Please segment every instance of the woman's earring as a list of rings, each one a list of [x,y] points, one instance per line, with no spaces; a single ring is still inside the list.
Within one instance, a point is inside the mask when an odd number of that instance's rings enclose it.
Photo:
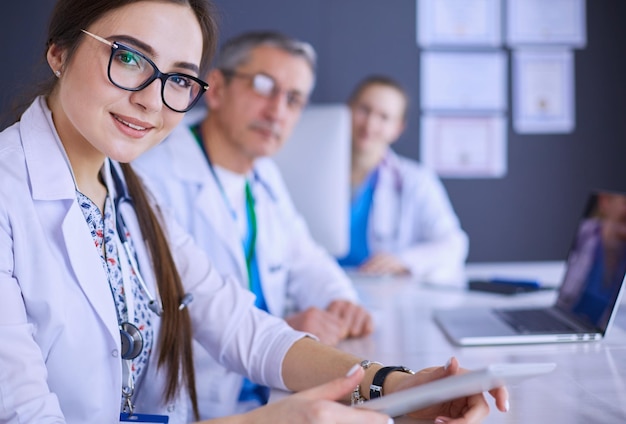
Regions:
[[[60,78],[61,74],[61,71],[59,70],[55,70],[57,71],[54,71],[55,76],[58,78]]]

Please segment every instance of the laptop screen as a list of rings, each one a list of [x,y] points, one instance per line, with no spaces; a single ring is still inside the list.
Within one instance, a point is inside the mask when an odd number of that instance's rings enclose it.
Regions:
[[[560,290],[556,306],[583,321],[605,331],[607,327],[619,295],[626,270],[626,194],[613,192],[596,192],[590,196],[584,215],[581,220],[567,260],[567,269]]]

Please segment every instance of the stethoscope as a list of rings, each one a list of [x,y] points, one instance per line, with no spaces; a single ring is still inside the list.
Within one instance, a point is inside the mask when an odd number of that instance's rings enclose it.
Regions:
[[[394,189],[399,196],[402,193],[403,187],[403,180],[397,163],[394,162],[388,153],[381,162],[381,165],[391,170],[393,175],[394,183]]]
[[[266,192],[272,201],[272,202],[277,203],[277,199],[272,189],[268,183],[268,182],[263,179],[258,173],[255,168],[253,171],[253,176],[254,182],[259,184]]]
[[[111,165],[111,174],[115,188],[114,204],[116,231],[131,266],[132,270],[136,276],[142,290],[149,301],[148,306],[151,311],[161,317],[163,310],[158,291],[158,287],[156,288],[159,301],[152,295],[139,271],[139,267],[135,258],[135,255],[131,253],[130,243],[127,236],[125,222],[121,211],[121,207],[125,202],[134,208],[133,202],[115,167]]]
[[[115,166],[107,161],[115,191],[113,202],[116,230],[119,240],[128,259],[132,274],[135,275],[141,289],[148,300],[148,308],[155,314],[160,317],[163,312],[161,297],[156,285],[156,297],[151,293],[141,274],[135,255],[131,251],[130,241],[127,236],[126,225],[120,207],[125,203],[134,208],[133,201]],[[130,362],[142,353],[144,346],[144,341],[140,331],[135,325],[128,321],[122,321],[116,306],[121,342],[121,355],[124,367],[123,374],[124,383],[122,387],[122,395],[123,399],[122,412],[132,414],[134,407],[132,400],[135,389]],[[183,310],[194,299],[192,294],[186,293],[181,300],[178,310]]]
[[[156,287],[156,297],[152,294],[142,276],[135,256],[131,250],[130,242],[127,236],[126,225],[121,210],[121,206],[125,203],[134,208],[134,203],[128,192],[127,188],[114,165],[110,165],[110,173],[115,189],[115,194],[113,203],[114,208],[116,231],[130,265],[132,273],[136,276],[137,280],[142,291],[148,300],[148,308],[159,317],[162,316],[163,309],[158,287]],[[122,359],[132,360],[139,356],[143,348],[143,338],[138,328],[133,324],[129,322],[120,322],[121,350]],[[182,310],[189,305],[193,299],[193,295],[187,292],[183,297],[179,306],[179,310]],[[122,321],[119,317],[117,321]]]
[[[252,279],[252,268],[256,250],[257,226],[256,213],[254,207],[254,197],[253,197],[250,184],[246,181],[245,186],[246,208],[246,214],[248,222],[248,234],[243,241],[243,247],[244,251],[246,268],[248,277],[248,287],[253,292]],[[205,155],[212,176],[220,192],[225,205],[229,211],[235,223],[237,220],[237,215],[227,196],[223,185],[215,169],[207,152],[203,147],[202,149]],[[264,188],[273,202],[276,202],[276,198],[267,184],[259,178],[258,173],[253,169],[252,174],[253,182],[258,183]]]
[[[218,176],[215,170],[214,165],[205,147],[199,124],[195,125],[189,127],[194,137],[206,160],[213,178],[222,194],[222,196],[226,196]],[[271,200],[275,203],[277,203],[277,198],[269,183],[262,178],[258,173],[256,169],[252,168],[252,180],[254,184],[259,184],[268,195]],[[231,214],[233,214],[233,209],[227,203],[227,206]]]

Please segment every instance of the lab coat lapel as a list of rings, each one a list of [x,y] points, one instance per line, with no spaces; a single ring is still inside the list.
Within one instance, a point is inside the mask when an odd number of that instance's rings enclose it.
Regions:
[[[228,207],[225,203],[219,187],[213,176],[209,172],[209,178],[206,179],[198,196],[195,207],[200,209],[202,217],[214,228],[219,238],[235,261],[239,270],[247,270],[244,254],[242,242],[239,237],[239,231]],[[238,277],[245,278],[243,283],[247,283],[247,273]]]
[[[371,216],[370,218],[372,225],[369,227],[373,229],[372,235],[377,243],[389,242],[397,236],[398,228],[401,222],[398,222],[400,215],[399,210],[401,193],[400,188],[402,183],[396,159],[394,153],[389,151],[380,166],[377,183],[374,194]]]
[[[230,211],[225,203],[219,187],[208,165],[204,154],[190,130],[184,127],[184,132],[178,132],[176,135],[178,142],[171,147],[184,143],[184,148],[172,150],[175,177],[193,186],[199,186],[193,207],[200,212],[200,218],[214,228],[222,244],[227,247],[227,250],[236,264],[239,270],[246,270],[245,259],[241,242],[237,236],[238,232],[236,224],[230,215]],[[247,274],[238,276],[242,278],[247,278]],[[188,172],[191,168],[195,172]],[[174,131],[182,131],[178,129]]]
[[[23,116],[21,128],[25,156],[32,187],[33,199],[41,202],[38,209],[45,214],[61,214],[54,217],[47,215],[41,217],[42,224],[52,226],[62,221],[61,229],[62,235],[67,251],[67,258],[85,295],[103,321],[103,325],[109,330],[115,340],[119,340],[119,332],[116,326],[117,320],[107,277],[84,217],[76,201],[75,184],[61,144],[57,137],[49,111],[46,106],[42,97],[38,104],[30,108]],[[50,235],[58,234],[58,228],[48,228]]]
[[[116,325],[117,318],[108,280],[98,253],[82,212],[76,202],[71,205],[62,225],[62,230],[70,262],[83,292],[96,312],[102,319],[104,325],[115,339],[119,339],[119,331]]]

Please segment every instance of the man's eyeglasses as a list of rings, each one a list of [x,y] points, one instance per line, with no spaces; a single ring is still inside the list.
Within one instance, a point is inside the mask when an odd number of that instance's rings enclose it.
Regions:
[[[191,109],[208,88],[208,84],[196,77],[182,73],[164,73],[159,70],[153,61],[137,50],[118,42],[112,42],[85,30],[81,31],[112,48],[108,66],[108,77],[111,83],[120,88],[129,91],[139,91],[147,87],[156,79],[160,79],[162,83],[161,92],[163,103],[173,111],[183,113]]]
[[[282,91],[275,79],[268,75],[263,73],[259,73],[251,74],[239,72],[232,70],[227,70],[221,69],[222,74],[227,78],[234,77],[247,79],[251,82],[251,86],[254,92],[264,97],[269,98],[279,95]],[[307,101],[302,92],[295,90],[287,90],[285,93],[288,107],[292,109],[301,110],[306,104]]]

